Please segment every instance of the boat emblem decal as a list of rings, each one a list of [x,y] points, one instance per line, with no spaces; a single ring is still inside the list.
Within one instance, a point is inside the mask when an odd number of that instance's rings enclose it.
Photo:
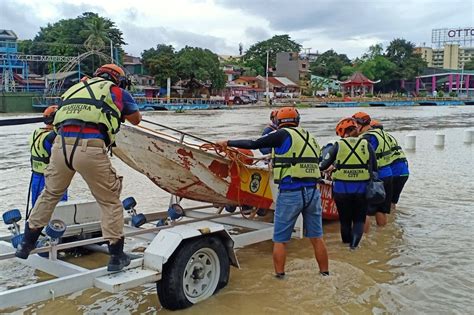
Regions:
[[[250,184],[250,190],[252,193],[256,193],[259,189],[260,187],[260,183],[262,178],[260,174],[258,173],[254,173],[253,175],[252,173]]]

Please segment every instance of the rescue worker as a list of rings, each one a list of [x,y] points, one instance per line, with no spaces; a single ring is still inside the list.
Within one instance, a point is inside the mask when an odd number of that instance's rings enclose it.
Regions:
[[[396,204],[398,203],[400,195],[408,179],[409,175],[409,171],[408,162],[405,153],[402,148],[399,144],[395,137],[390,134],[386,132],[391,139],[393,145],[392,150],[393,155],[392,158],[392,162],[390,165],[392,172],[392,192],[391,209],[392,211],[396,210]],[[375,129],[379,129],[383,130],[383,126],[381,122],[371,119],[371,127]]]
[[[43,117],[45,126],[38,128],[30,135],[29,142],[31,158],[30,157],[32,171],[29,190],[29,195],[31,195],[31,204],[33,208],[37,199],[41,193],[44,187],[44,171],[48,165],[50,160],[52,146],[57,134],[53,131],[53,122],[58,106],[56,105],[51,105],[44,110]],[[62,197],[61,201],[67,201],[67,192]],[[27,218],[29,213],[28,214],[29,207],[27,207]],[[28,196],[28,204],[30,199]]]
[[[368,182],[370,178],[370,172],[377,170],[375,154],[372,148],[366,139],[357,136],[358,132],[358,127],[356,122],[351,117],[341,119],[336,126],[336,134],[342,138],[336,141],[327,151],[323,156],[320,169],[325,170],[329,168],[334,164],[332,176],[333,186],[333,196],[336,203],[339,215],[341,239],[343,243],[349,244],[350,249],[356,249],[363,235],[368,205],[365,195]]]
[[[276,117],[278,110],[272,110],[271,114],[270,115],[270,122],[264,129],[262,133],[262,136],[264,136],[278,129],[278,126],[276,122]],[[271,148],[263,148],[259,149],[261,153],[265,155],[271,153]]]
[[[123,230],[123,208],[119,197],[122,189],[122,177],[118,176],[109,159],[107,152],[114,143],[116,134],[119,130],[120,125],[125,119],[136,125],[141,122],[141,115],[132,96],[122,88],[125,76],[123,69],[114,64],[107,64],[98,68],[91,79],[78,83],[67,90],[62,96],[53,124],[58,134],[53,145],[49,166],[45,172],[46,188],[37,201],[26,224],[24,237],[15,254],[19,258],[26,259],[33,248],[43,228],[48,222],[56,205],[68,187],[76,171],[80,174],[88,185],[102,211],[102,220],[101,225],[103,237],[108,241],[109,252],[111,256],[107,267],[107,271],[117,271],[130,264],[130,257],[123,252],[124,241]]]
[[[376,160],[377,158],[378,178],[384,182],[384,186],[386,197],[383,203],[373,205],[369,205],[368,212],[369,217],[375,215],[377,226],[385,226],[387,222],[387,214],[389,214],[391,209],[392,191],[392,173],[390,165],[392,161],[392,145],[391,140],[383,130],[377,129],[371,129],[370,123],[371,119],[367,113],[363,112],[358,112],[352,116],[358,125],[358,135],[366,139],[370,144],[375,152]],[[367,217],[365,228],[365,233],[367,233],[370,227],[369,219]]]
[[[278,130],[256,140],[225,140],[216,142],[223,150],[228,146],[240,148],[257,149],[268,147],[272,148],[272,170],[275,183],[279,185],[279,191],[276,201],[276,207],[274,216],[273,251],[273,260],[276,277],[281,278],[285,277],[286,244],[290,239],[298,216],[302,212],[304,224],[304,235],[310,239],[319,268],[320,274],[324,276],[329,275],[329,267],[327,250],[323,238],[321,198],[316,185],[321,176],[318,164],[320,152],[320,148],[315,138],[308,132],[299,126],[300,116],[297,110],[292,107],[284,107],[278,111],[277,116]]]

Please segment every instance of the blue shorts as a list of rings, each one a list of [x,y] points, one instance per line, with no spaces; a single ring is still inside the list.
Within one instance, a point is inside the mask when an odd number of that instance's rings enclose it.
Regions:
[[[310,238],[319,238],[323,236],[322,221],[322,211],[320,195],[320,191],[314,187],[304,187],[300,190],[290,191],[280,191],[277,198],[274,219],[274,228],[273,241],[279,243],[288,242],[291,238],[292,233],[297,219],[301,212],[303,216],[303,220],[304,236]]]

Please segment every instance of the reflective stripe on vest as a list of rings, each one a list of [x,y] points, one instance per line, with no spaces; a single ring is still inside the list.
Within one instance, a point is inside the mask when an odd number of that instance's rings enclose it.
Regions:
[[[405,153],[401,147],[398,143],[398,142],[391,134],[387,133],[387,135],[390,139],[392,143],[392,163],[397,160],[404,159],[406,159],[406,157]]]
[[[32,171],[37,173],[44,174],[45,169],[49,163],[50,155],[47,151],[44,146],[44,141],[51,131],[43,128],[37,128],[30,136],[29,143],[30,147],[31,157],[31,167]]]
[[[77,83],[65,92],[62,96],[62,100],[56,113],[54,121],[55,130],[66,124],[81,124],[81,122],[87,125],[96,125],[101,131],[105,129],[108,137],[109,143],[113,143],[115,139],[115,135],[118,131],[120,126],[121,113],[113,101],[110,89],[115,84],[101,78],[93,78],[83,82]]]
[[[332,178],[336,180],[347,181],[364,181],[369,180],[370,176],[368,168],[369,168],[369,157],[368,142],[366,139],[353,137],[337,140],[338,145],[338,149],[335,161],[336,161],[336,171],[332,174]]]
[[[289,177],[291,180],[315,182],[321,177],[319,166],[320,147],[315,138],[308,132],[301,128],[284,128],[290,134],[292,143],[291,146],[287,152],[283,154],[275,154],[275,150],[272,148],[273,168],[273,174],[275,183],[280,183],[282,179]]]
[[[392,145],[391,141],[387,135],[387,133],[382,130],[378,129],[372,129],[366,132],[376,137],[378,142],[377,150],[376,148],[375,153],[377,160],[377,164],[378,168],[380,168],[391,164],[392,160],[392,153],[393,155],[392,149],[393,145]]]

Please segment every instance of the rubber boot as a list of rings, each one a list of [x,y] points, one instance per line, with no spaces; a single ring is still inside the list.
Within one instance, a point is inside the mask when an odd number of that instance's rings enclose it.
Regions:
[[[15,253],[15,256],[22,259],[27,259],[31,251],[36,248],[36,243],[40,235],[43,228],[31,229],[30,230],[29,225],[28,221],[25,225],[25,230],[23,238],[21,243],[19,244]]]
[[[119,271],[123,269],[124,267],[129,265],[131,261],[131,259],[128,255],[123,252],[124,242],[124,238],[120,238],[116,243],[108,245],[109,251],[110,256],[111,256],[108,264],[107,271]]]

